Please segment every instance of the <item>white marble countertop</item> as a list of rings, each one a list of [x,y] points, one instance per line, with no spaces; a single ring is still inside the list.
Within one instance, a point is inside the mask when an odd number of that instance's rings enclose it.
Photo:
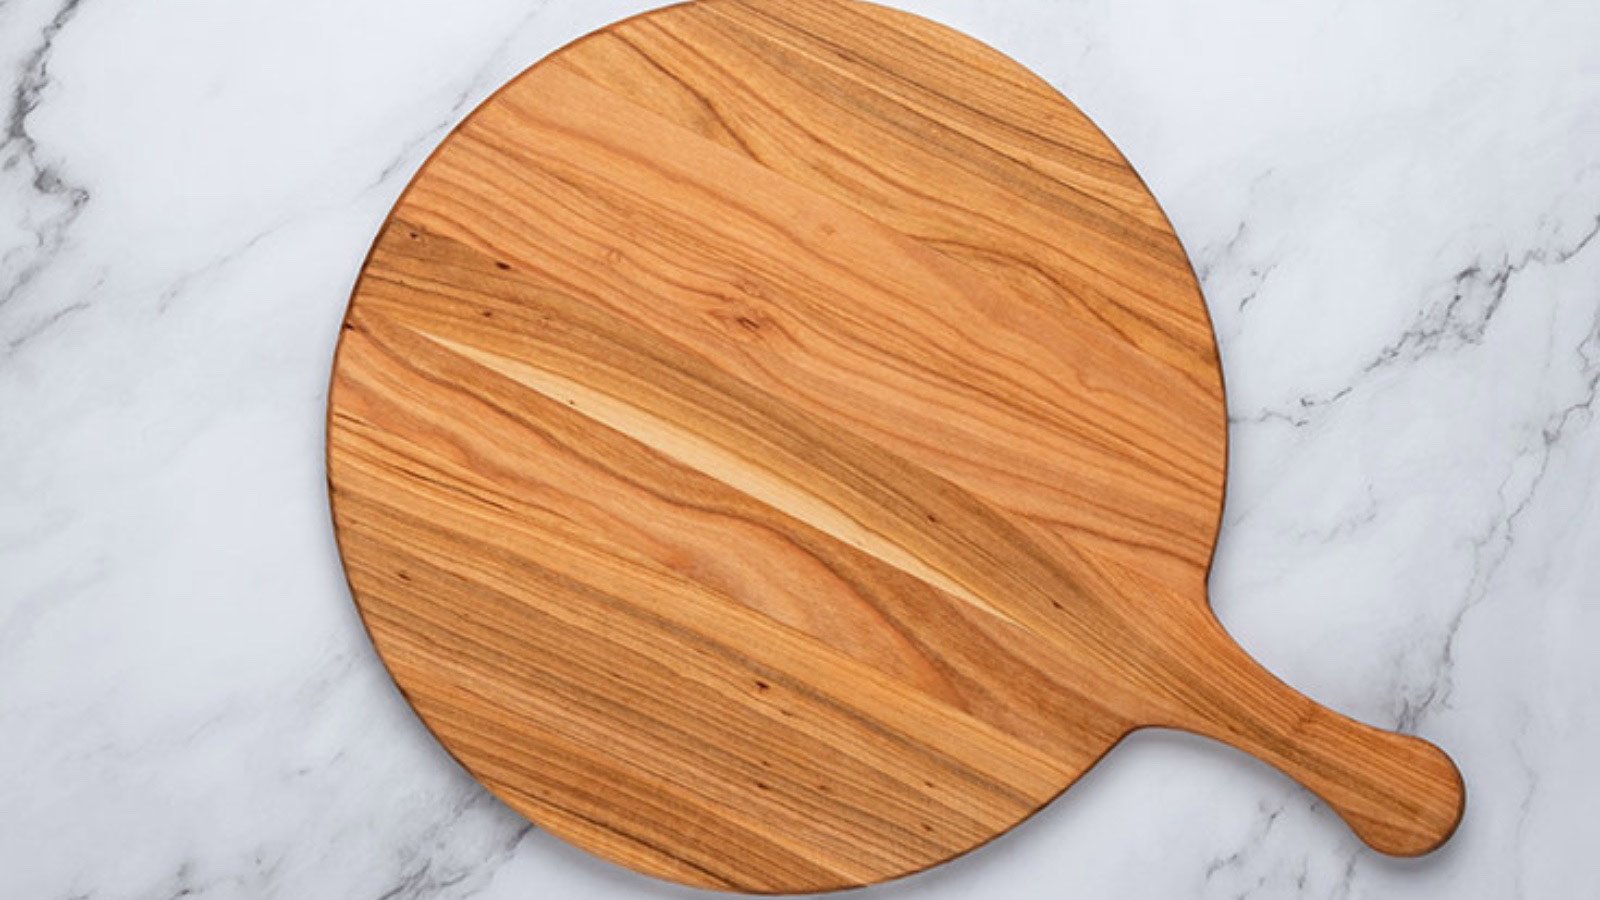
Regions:
[[[1432,738],[1454,754],[1470,787],[1466,821],[1447,848],[1419,861],[1394,861],[1368,851],[1314,798],[1267,767],[1202,739],[1142,731],[1043,813],[991,846],[919,877],[852,895],[866,898],[1544,898],[1600,894],[1600,653],[1600,428],[1600,6],[1589,0],[1360,0],[1315,6],[1248,0],[907,0],[898,4],[962,28],[1035,68],[1084,108],[1125,151],[1168,210],[1201,275],[1222,343],[1233,423],[1230,498],[1211,588],[1219,615],[1247,648],[1298,688],[1345,712]],[[231,0],[225,3],[10,0],[0,7],[0,627],[0,898],[697,898],[594,860],[530,827],[475,786],[416,722],[378,663],[349,601],[328,522],[322,450],[326,377],[347,292],[381,218],[434,143],[493,88],[570,38],[653,4],[636,0]]]

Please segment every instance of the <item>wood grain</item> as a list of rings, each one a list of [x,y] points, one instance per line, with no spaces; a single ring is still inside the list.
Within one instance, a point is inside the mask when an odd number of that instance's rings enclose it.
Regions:
[[[364,266],[343,329],[330,396],[328,467],[336,528],[353,593],[380,655],[426,724],[479,780],[534,822],[595,853],[643,872],[697,886],[757,892],[817,891],[873,883],[934,865],[1003,833],[1067,787],[1132,728],[1159,725],[1204,733],[1257,755],[1315,790],[1371,845],[1390,854],[1420,854],[1446,840],[1462,813],[1461,778],[1432,744],[1359,725],[1293,692],[1242,653],[1211,616],[1204,587],[1224,490],[1226,427],[1220,371],[1206,310],[1184,253],[1156,203],[1112,144],[1060,94],[997,52],[914,16],[847,0],[702,0],[630,19],[564,48],[501,89],[442,144],[396,206]]]

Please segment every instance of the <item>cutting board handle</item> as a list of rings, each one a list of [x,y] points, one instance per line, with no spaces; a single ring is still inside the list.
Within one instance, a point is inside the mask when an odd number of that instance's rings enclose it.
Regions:
[[[1252,659],[1207,611],[1208,625],[1199,633],[1206,652],[1188,656],[1199,664],[1182,672],[1193,691],[1158,723],[1217,739],[1271,764],[1324,799],[1372,849],[1395,856],[1418,856],[1439,847],[1453,834],[1464,812],[1465,790],[1461,774],[1449,756],[1433,744],[1419,738],[1375,728],[1328,709],[1294,690]]]

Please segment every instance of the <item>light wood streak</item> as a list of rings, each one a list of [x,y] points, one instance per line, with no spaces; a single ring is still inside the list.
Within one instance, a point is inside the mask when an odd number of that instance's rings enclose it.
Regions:
[[[628,403],[536,366],[480,350],[438,336],[422,334],[439,345],[479,363],[585,415],[701,473],[713,474],[723,483],[883,561],[986,612],[1010,623],[1010,617],[966,588],[832,506],[755,463],[709,441],[693,431],[653,417]]]

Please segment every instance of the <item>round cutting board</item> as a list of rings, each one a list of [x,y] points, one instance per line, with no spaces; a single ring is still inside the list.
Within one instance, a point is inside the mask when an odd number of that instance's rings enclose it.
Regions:
[[[1159,724],[1209,735],[1257,755],[1316,791],[1375,849],[1409,856],[1439,845],[1460,819],[1463,787],[1453,764],[1432,744],[1357,724],[1293,692],[1240,651],[1210,614],[1205,584],[1225,486],[1226,420],[1219,364],[1205,306],[1180,242],[1144,185],[1104,135],[1053,88],[997,52],[925,19],[850,0],[703,0],[635,17],[576,42],[531,68],[479,107],[427,162],[385,223],[353,292],[329,397],[328,466],[338,538],[354,596],[382,659],[427,726],[460,762],[513,809],[585,849],[648,874],[705,887],[767,892],[812,891],[863,885],[926,868],[991,840],[1051,800],[1132,729]]]

